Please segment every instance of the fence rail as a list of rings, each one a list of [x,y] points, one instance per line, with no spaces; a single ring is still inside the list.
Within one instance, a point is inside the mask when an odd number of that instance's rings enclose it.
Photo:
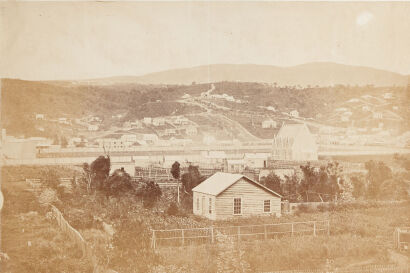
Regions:
[[[222,241],[225,238],[232,238],[237,241],[258,240],[262,240],[274,238],[280,236],[292,236],[297,234],[302,235],[312,235],[325,234],[329,235],[330,229],[330,220],[325,220],[321,221],[296,222],[258,225],[232,226],[217,226],[199,228],[183,229],[174,229],[152,230],[152,248],[171,246],[170,247],[211,243]]]
[[[290,270],[281,271],[277,271],[263,272],[266,273],[409,273],[409,266],[405,267],[399,266],[395,264],[388,264],[386,265],[370,265],[360,266],[348,268],[340,268],[332,269],[330,268],[324,269]]]

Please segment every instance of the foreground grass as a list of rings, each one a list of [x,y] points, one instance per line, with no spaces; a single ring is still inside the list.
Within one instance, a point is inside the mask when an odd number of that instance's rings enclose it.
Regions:
[[[81,250],[68,239],[60,230],[54,221],[50,220],[45,217],[45,211],[40,207],[33,193],[28,191],[26,183],[16,182],[8,182],[3,180],[2,187],[5,199],[5,203],[2,212],[1,232],[2,240],[2,251],[6,253],[11,258],[7,261],[0,262],[1,272],[40,272],[45,273],[50,272],[93,272],[90,261],[82,257]]]
[[[255,217],[231,221],[216,222],[215,225],[255,224],[270,223],[279,221],[284,222],[330,219],[331,223],[330,236],[325,235],[315,236],[287,236],[269,240],[240,242],[234,246],[242,252],[241,258],[247,262],[251,272],[260,272],[277,270],[306,269],[323,268],[327,259],[334,260],[333,266],[340,268],[360,263],[367,264],[386,264],[394,262],[389,259],[388,250],[392,248],[393,231],[396,226],[410,225],[410,212],[408,204],[404,203],[383,207],[360,209],[348,209],[340,211],[303,213],[297,216],[285,216],[280,219],[268,217]],[[202,245],[197,247],[173,248],[159,250],[162,260],[162,264],[169,272],[174,268],[181,268],[188,272],[190,268],[201,268],[202,272],[216,272],[218,258],[221,254],[230,256],[233,261],[239,253],[225,253],[220,245]]]

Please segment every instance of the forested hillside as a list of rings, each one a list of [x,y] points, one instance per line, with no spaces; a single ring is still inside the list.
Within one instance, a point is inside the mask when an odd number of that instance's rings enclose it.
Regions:
[[[100,116],[105,124],[114,114],[122,113],[121,122],[138,119],[148,116],[180,115],[205,111],[194,103],[184,103],[180,102],[182,95],[200,96],[201,93],[210,89],[210,84],[168,85],[143,85],[135,83],[127,83],[107,85],[88,84],[75,82],[38,82],[7,79],[2,79],[1,110],[2,118],[2,127],[7,129],[10,135],[45,135],[37,131],[33,122],[36,113],[46,114],[48,120],[64,117],[71,119],[82,118],[88,115]],[[211,94],[226,94],[232,96],[241,103],[212,98],[214,103],[225,106],[232,110],[267,112],[262,108],[270,106],[276,109],[276,114],[297,110],[302,117],[316,119],[321,122],[333,122],[327,120],[337,107],[343,107],[352,111],[354,115],[370,115],[361,111],[361,106],[352,104],[348,100],[357,99],[364,105],[373,105],[377,111],[393,111],[403,119],[403,124],[409,125],[406,117],[410,114],[408,109],[409,91],[407,87],[386,87],[337,85],[332,87],[321,87],[315,86],[303,88],[295,86],[280,86],[273,84],[238,82],[217,82]],[[393,97],[387,100],[382,97],[387,93],[391,93]],[[48,132],[54,132],[48,128]],[[371,101],[376,99],[375,104]]]
[[[2,127],[7,129],[10,134],[18,135],[22,134],[26,135],[41,134],[36,131],[32,122],[35,118],[35,113],[45,114],[50,119],[56,119],[60,117],[77,118],[89,115],[96,115],[104,118],[119,112],[128,113],[128,118],[140,118],[146,115],[156,116],[172,114],[174,112],[181,114],[193,111],[197,111],[201,108],[195,108],[174,102],[186,92],[197,94],[208,89],[209,85],[181,86],[126,84],[119,84],[106,86],[75,84],[64,82],[39,82],[8,79],[2,79],[1,115]]]

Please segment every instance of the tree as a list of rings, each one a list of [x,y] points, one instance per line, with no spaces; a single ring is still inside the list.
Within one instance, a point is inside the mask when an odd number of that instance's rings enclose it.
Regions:
[[[105,180],[108,179],[110,171],[111,166],[110,161],[110,157],[108,156],[99,156],[97,159],[92,162],[90,166],[90,170],[92,175],[93,183],[97,189],[97,190],[101,190],[103,187]]]
[[[180,203],[180,196],[179,187],[180,169],[180,163],[176,161],[175,161],[172,166],[171,171],[171,175],[172,173],[173,178],[177,180],[177,202]]]
[[[90,166],[88,163],[83,163],[82,169],[83,169],[83,180],[86,186],[87,193],[90,193],[91,191],[93,179],[93,175],[91,171]]]
[[[185,192],[189,194],[192,194],[192,189],[202,182],[205,179],[200,174],[198,167],[190,165],[188,168],[188,172],[183,174],[181,178],[181,181]]]
[[[180,177],[180,163],[176,161],[175,161],[172,166],[171,169],[171,173],[174,179],[179,179]]]
[[[365,163],[365,167],[368,172],[366,177],[367,179],[368,186],[367,187],[367,194],[368,198],[373,199],[379,199],[381,196],[381,187],[384,181],[389,179],[392,178],[392,173],[390,168],[383,162],[375,162],[371,160]]]
[[[144,206],[148,208],[153,207],[155,203],[159,198],[162,194],[162,192],[158,184],[152,181],[148,181],[142,184],[142,186],[138,193],[138,195],[142,197]]]
[[[277,193],[282,194],[281,183],[281,178],[274,173],[270,173],[269,175],[262,180],[262,184],[273,191]]]
[[[298,190],[299,180],[296,174],[294,174],[290,176],[285,175],[285,181],[283,185],[282,192],[285,197],[291,202],[296,202],[300,200],[300,195],[297,190]]]
[[[124,168],[122,168],[114,171],[114,173],[107,179],[103,185],[103,191],[105,192],[106,196],[117,196],[117,197],[123,194],[128,193],[133,191],[133,189],[131,177],[128,173],[125,172]]]
[[[352,194],[355,199],[359,199],[359,198],[364,196],[366,191],[365,185],[365,181],[362,179],[356,176],[355,176],[351,178],[351,181],[353,185],[353,190]]]
[[[309,192],[314,186],[317,181],[319,181],[318,174],[319,173],[315,171],[315,168],[308,163],[307,165],[301,166],[300,167],[303,173],[303,178],[301,181],[299,188],[299,193],[303,196],[305,197],[303,201],[308,202],[309,200]]]

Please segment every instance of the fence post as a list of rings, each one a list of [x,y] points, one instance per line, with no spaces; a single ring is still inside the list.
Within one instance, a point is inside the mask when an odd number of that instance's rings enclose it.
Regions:
[[[156,247],[156,241],[155,230],[153,230],[152,241],[152,246],[154,250]]]
[[[328,220],[327,223],[327,231],[329,237],[330,234],[330,220]]]
[[[238,243],[240,240],[240,226],[237,227]]]
[[[316,236],[316,221],[314,221],[313,224],[313,235]]]
[[[265,224],[264,226],[264,235],[265,241],[267,238],[267,229]]]
[[[213,245],[214,241],[214,230],[213,225],[210,229],[211,233],[211,242]]]
[[[184,246],[184,231],[185,230],[181,229],[182,233],[182,246]]]
[[[293,236],[294,232],[294,223],[291,223],[291,236]]]

